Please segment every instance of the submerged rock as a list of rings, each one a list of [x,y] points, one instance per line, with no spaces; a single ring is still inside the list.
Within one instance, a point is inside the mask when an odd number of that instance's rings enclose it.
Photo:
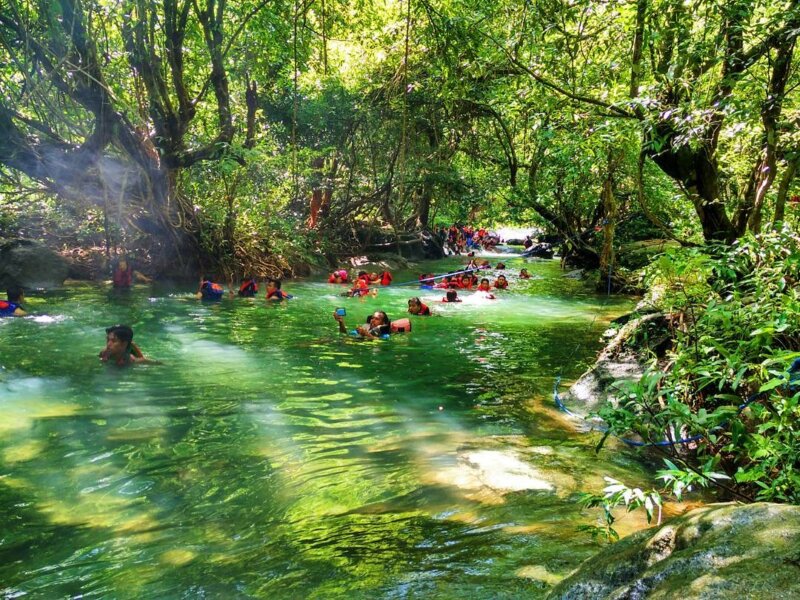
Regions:
[[[711,505],[694,510],[661,526],[633,534],[585,561],[575,572],[560,583],[547,597],[552,600],[607,599],[721,599],[800,598],[800,507],[765,503],[739,505],[730,503]]]
[[[609,331],[603,337],[613,337],[598,357],[594,365],[580,377],[562,397],[562,401],[572,412],[583,415],[596,411],[620,393],[626,384],[635,383],[641,379],[644,371],[643,362],[636,352],[626,345],[626,341],[641,327],[647,323],[659,318],[659,314],[655,313],[641,316],[628,321],[616,332]]]

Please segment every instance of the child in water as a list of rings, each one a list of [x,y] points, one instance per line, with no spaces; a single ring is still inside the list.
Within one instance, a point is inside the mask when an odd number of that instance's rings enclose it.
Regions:
[[[527,279],[531,278],[531,276],[526,268],[522,268],[520,272],[519,277],[522,279]]]
[[[160,364],[159,362],[146,358],[138,346],[132,342],[133,336],[133,331],[128,325],[115,325],[106,329],[106,348],[99,353],[100,362],[112,364],[119,366],[126,366],[134,364]]]

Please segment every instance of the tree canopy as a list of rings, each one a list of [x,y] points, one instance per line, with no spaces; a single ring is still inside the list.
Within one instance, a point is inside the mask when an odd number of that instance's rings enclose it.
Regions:
[[[800,26],[797,1],[697,0],[475,2],[416,0],[389,2],[218,0],[8,0],[0,14],[0,225],[11,231],[51,232],[68,220],[74,243],[91,243],[108,236],[123,245],[142,244],[165,264],[188,250],[231,258],[334,250],[355,242],[352,232],[365,223],[404,232],[454,220],[534,224],[561,235],[587,264],[607,263],[618,227],[637,220],[682,243],[727,242],[795,218],[786,208],[796,190],[798,102],[793,50]]]

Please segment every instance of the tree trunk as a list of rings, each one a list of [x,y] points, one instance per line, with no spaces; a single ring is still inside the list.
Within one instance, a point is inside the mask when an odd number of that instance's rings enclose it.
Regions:
[[[785,217],[785,209],[788,192],[790,186],[800,165],[800,154],[797,154],[789,160],[785,171],[782,176],[779,184],[774,215],[772,225],[773,229],[777,229],[784,221]]]

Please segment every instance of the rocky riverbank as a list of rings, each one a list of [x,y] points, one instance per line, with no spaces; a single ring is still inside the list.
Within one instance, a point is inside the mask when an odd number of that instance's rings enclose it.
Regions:
[[[554,588],[548,596],[549,600],[622,599],[705,599],[732,600],[772,598],[800,598],[800,507],[766,503],[743,505],[729,503],[711,505],[696,509],[659,527],[645,530],[627,537],[584,562],[577,570]]]

